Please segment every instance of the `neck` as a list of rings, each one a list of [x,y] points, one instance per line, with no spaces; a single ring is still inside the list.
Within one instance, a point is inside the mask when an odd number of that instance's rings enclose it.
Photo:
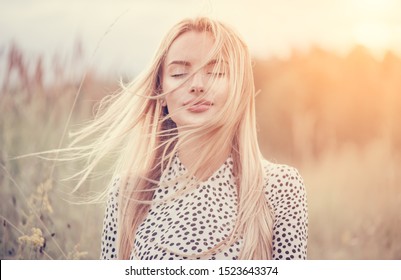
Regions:
[[[189,172],[193,174],[198,179],[202,181],[207,180],[228,158],[231,152],[232,144],[229,138],[224,139],[220,139],[214,135],[205,135],[201,136],[193,137],[192,138],[178,146],[178,155],[180,160]],[[211,156],[204,155],[205,149],[207,149]],[[198,163],[196,160],[205,161]]]

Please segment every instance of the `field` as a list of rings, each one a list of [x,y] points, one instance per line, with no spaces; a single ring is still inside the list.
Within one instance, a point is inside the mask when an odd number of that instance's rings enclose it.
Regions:
[[[257,98],[257,112],[261,149],[268,160],[296,166],[304,179],[308,194],[309,226],[308,259],[401,259],[401,143],[401,128],[398,122],[401,118],[401,59],[390,52],[381,60],[372,57],[366,49],[357,47],[344,57],[319,49],[312,49],[306,53],[295,53],[286,60],[273,59],[255,61],[255,85],[261,91]],[[70,195],[74,182],[61,180],[80,168],[77,164],[49,161],[37,156],[15,157],[62,147],[68,144],[68,136],[63,134],[91,117],[93,106],[101,97],[114,91],[118,84],[98,75],[89,69],[81,88],[79,79],[71,79],[52,72],[58,78],[48,85],[43,82],[45,74],[39,66],[29,72],[23,64],[13,65],[10,58],[6,62],[8,71],[0,92],[0,219],[0,259],[95,259],[99,257],[101,232],[104,204],[77,204],[77,194]],[[104,188],[105,180],[96,178],[86,183],[85,191],[96,192]],[[77,92],[77,104],[73,106]]]

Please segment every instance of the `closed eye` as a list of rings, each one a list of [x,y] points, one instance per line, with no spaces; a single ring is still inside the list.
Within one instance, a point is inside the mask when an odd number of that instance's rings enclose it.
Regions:
[[[226,69],[225,65],[223,65],[214,61],[213,61],[207,65],[205,69],[206,74],[215,77],[221,77],[225,76],[226,73]]]
[[[225,73],[223,72],[207,72],[208,75],[216,76],[217,77],[221,77],[225,75]]]
[[[175,73],[177,74],[172,74],[169,76],[176,78],[182,77],[188,74],[186,73]]]

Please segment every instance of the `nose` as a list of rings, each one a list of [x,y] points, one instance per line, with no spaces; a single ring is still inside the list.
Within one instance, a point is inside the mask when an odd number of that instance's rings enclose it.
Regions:
[[[190,88],[190,92],[193,93],[203,93],[204,91],[204,80],[203,73],[200,71],[198,71],[198,72],[194,74],[191,80]]]

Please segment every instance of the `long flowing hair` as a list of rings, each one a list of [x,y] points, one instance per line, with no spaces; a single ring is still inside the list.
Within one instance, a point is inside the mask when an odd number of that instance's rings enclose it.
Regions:
[[[255,113],[255,92],[252,68],[252,62],[247,46],[233,29],[218,21],[203,17],[184,20],[174,26],[163,39],[148,69],[127,85],[122,85],[122,89],[116,94],[105,97],[101,102],[94,120],[89,124],[73,134],[72,148],[77,158],[87,158],[87,166],[76,175],[81,176],[77,189],[100,162],[112,155],[117,155],[113,169],[113,177],[120,177],[118,209],[118,256],[121,260],[130,258],[134,245],[136,230],[145,217],[152,203],[159,203],[152,199],[157,186],[171,184],[160,180],[164,170],[169,167],[178,148],[189,141],[202,139],[201,144],[194,149],[194,160],[191,167],[191,173],[182,178],[175,179],[195,178],[194,174],[207,174],[207,167],[216,160],[215,155],[221,153],[221,147],[229,147],[233,163],[233,172],[236,182],[238,197],[237,219],[233,230],[227,238],[209,250],[201,254],[187,255],[191,257],[215,253],[231,245],[241,237],[244,243],[238,259],[272,259],[272,238],[273,216],[264,192],[265,174],[262,164],[262,157],[257,140]],[[227,65],[230,92],[224,108],[211,120],[201,125],[192,125],[178,136],[177,128],[166,107],[162,106],[160,100],[170,93],[163,91],[162,84],[163,64],[170,46],[182,34],[189,31],[207,32],[213,37],[214,46],[204,64],[213,58]],[[196,182],[188,180],[189,187],[196,187]],[[103,198],[111,190],[105,189],[102,194]],[[216,67],[222,67],[222,63],[216,63]]]

